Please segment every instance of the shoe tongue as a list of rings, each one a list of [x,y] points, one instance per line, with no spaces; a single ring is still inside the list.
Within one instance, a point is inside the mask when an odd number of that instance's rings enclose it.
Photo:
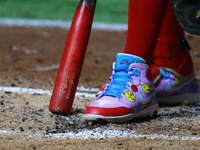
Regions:
[[[141,63],[145,64],[145,60],[137,56],[128,54],[120,53],[118,55],[117,53],[116,60],[116,67],[118,68],[125,67],[129,67],[130,64],[135,63]]]

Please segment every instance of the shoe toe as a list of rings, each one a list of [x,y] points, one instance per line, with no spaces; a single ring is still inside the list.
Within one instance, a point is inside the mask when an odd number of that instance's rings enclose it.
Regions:
[[[132,109],[126,105],[125,104],[114,101],[104,100],[98,100],[94,102],[90,105],[90,106],[86,108],[84,115],[89,114],[93,115],[108,116],[114,116],[112,117],[118,116],[122,116],[127,115],[133,113]]]

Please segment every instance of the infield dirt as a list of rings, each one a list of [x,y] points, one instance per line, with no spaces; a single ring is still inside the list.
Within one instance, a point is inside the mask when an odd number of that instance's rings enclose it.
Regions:
[[[23,94],[0,91],[0,130],[14,131],[21,133],[33,133],[40,132],[44,136],[33,136],[14,134],[0,134],[0,149],[92,149],[168,149],[200,149],[200,140],[193,140],[181,139],[181,137],[193,137],[200,138],[200,103],[196,106],[190,106],[160,107],[157,117],[150,120],[140,120],[120,125],[115,124],[97,125],[91,127],[86,124],[82,118],[84,110],[94,99],[84,99],[76,98],[73,107],[73,113],[67,117],[69,121],[66,121],[66,117],[51,114],[48,110],[50,95],[45,95]],[[56,77],[68,32],[69,31],[57,28],[0,27],[0,55],[1,59],[0,72],[0,85],[8,87],[21,87],[37,89],[52,90]],[[108,82],[108,78],[111,74],[112,70],[112,62],[115,61],[116,54],[123,51],[126,39],[126,32],[98,31],[92,31],[81,75],[79,82],[79,86],[94,88],[100,88],[103,84]],[[161,138],[151,139],[143,137],[133,138],[122,138],[118,137],[112,138],[90,139],[76,139],[48,137],[44,135],[74,131],[75,132],[83,131],[87,129],[92,131],[97,128],[101,128],[105,130],[114,128],[122,130],[133,130],[142,135],[153,135],[157,134],[172,137],[178,136],[180,139]],[[197,36],[187,35],[188,40],[192,48],[191,53],[194,63],[194,67],[200,84],[200,37]]]

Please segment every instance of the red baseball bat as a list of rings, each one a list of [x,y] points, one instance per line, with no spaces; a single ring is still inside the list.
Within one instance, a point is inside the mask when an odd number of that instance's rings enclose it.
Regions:
[[[52,95],[49,107],[49,110],[53,113],[64,115],[67,115],[71,113],[71,111],[74,99],[75,94],[79,79],[87,47],[90,35],[93,20],[94,12],[95,12],[96,0],[79,0],[78,6],[75,13],[70,29],[65,46],[57,76]]]

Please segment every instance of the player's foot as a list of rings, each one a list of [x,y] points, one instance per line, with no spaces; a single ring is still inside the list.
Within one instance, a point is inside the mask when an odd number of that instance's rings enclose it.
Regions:
[[[173,70],[169,71],[170,69],[165,68],[165,70],[163,69],[159,69],[161,74],[159,75],[158,71],[159,70],[155,71],[156,66],[154,64],[154,69],[152,69],[153,74],[154,73],[157,73],[157,75],[154,75],[155,80],[156,78],[155,84],[158,102],[159,104],[164,105],[173,105],[190,104],[194,104],[198,102],[199,100],[199,94],[198,83],[197,78],[195,73],[193,73],[190,77],[186,79],[180,76],[181,77],[176,77],[179,75],[173,75],[177,73],[175,71],[173,74]]]
[[[158,105],[156,101],[155,89],[150,68],[146,65],[144,60],[136,56],[125,54],[118,54],[117,56],[116,63],[113,63],[113,72],[110,83],[91,105],[86,108],[84,115],[84,120],[88,122],[98,122],[102,120],[109,122],[122,123],[138,118],[152,117],[157,111]]]

